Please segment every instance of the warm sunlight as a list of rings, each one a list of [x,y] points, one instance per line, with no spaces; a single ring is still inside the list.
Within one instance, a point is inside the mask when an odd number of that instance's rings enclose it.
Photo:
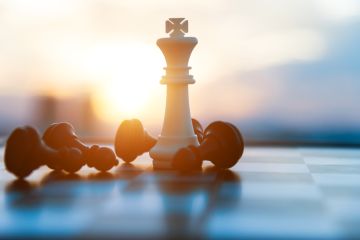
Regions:
[[[104,68],[97,71],[107,70],[105,79],[97,82],[94,89],[93,102],[96,113],[101,119],[110,122],[118,121],[122,118],[138,117],[141,113],[145,111],[146,104],[150,101],[150,98],[154,98],[160,86],[159,81],[163,71],[162,69],[165,65],[161,52],[156,47],[147,45],[140,43],[119,43],[113,46],[108,44],[99,47],[95,52],[93,57],[90,61],[93,68]]]

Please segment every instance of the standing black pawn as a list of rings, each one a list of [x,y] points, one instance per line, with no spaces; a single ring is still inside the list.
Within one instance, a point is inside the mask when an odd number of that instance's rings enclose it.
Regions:
[[[15,175],[19,178],[25,178],[42,165],[46,165],[54,169],[55,167],[50,166],[56,166],[69,172],[74,172],[73,166],[66,163],[71,162],[81,162],[81,153],[79,150],[72,148],[62,148],[59,150],[55,150],[44,144],[36,130],[29,126],[23,126],[25,127],[16,128],[11,134],[7,140],[5,148],[4,160],[6,169]]]
[[[115,138],[115,142],[114,146],[116,155],[125,161],[129,163],[136,159],[140,155],[144,153],[149,151],[156,143],[157,139],[150,135],[144,128],[140,120],[136,119],[129,120],[124,120],[120,125],[117,131]],[[196,119],[192,119],[193,128],[199,142],[201,143],[203,136],[203,129],[200,123]]]
[[[206,129],[205,128],[203,141],[199,147],[191,146],[180,149],[176,154],[173,160],[173,167],[176,169],[186,171],[200,169],[202,164],[203,160],[210,160],[216,167],[224,169],[230,168],[236,164],[243,154],[244,146],[243,139],[238,129],[233,125],[229,123],[220,121],[212,122]]]
[[[61,123],[55,123],[51,125],[46,130],[43,136],[44,142],[49,146],[55,149],[58,149],[64,147],[71,147],[79,149],[83,155],[83,165],[87,164],[89,167],[93,167],[101,171],[106,171],[117,165],[118,161],[114,153],[110,148],[106,147],[100,147],[96,145],[89,147],[80,141],[75,133],[73,126],[69,123],[63,122]]]

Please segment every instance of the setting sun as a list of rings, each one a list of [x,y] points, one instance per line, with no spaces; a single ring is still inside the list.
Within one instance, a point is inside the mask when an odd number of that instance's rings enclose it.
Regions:
[[[106,77],[96,82],[94,88],[92,101],[97,115],[103,120],[111,122],[117,121],[121,118],[127,118],[136,117],[143,112],[146,105],[150,99],[156,96],[156,92],[159,87],[159,80],[162,74],[162,68],[164,65],[161,54],[157,48],[140,43],[122,44],[115,45],[110,48],[108,44],[100,47],[96,50],[90,63],[95,68],[102,68],[95,71],[104,72]],[[108,63],[112,65],[104,64]]]

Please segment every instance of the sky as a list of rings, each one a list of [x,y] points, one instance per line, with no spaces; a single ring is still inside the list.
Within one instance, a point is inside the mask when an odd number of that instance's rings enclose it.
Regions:
[[[170,17],[184,17],[189,20],[189,36],[195,36],[199,42],[192,54],[190,64],[196,83],[189,87],[192,114],[207,123],[218,119],[229,120],[246,126],[255,125],[249,131],[270,127],[288,129],[347,129],[360,131],[360,113],[358,105],[360,101],[360,49],[360,0],[296,0],[200,1],[174,1],[164,0],[150,1],[128,0],[123,1],[107,0],[102,1],[88,0],[0,0],[0,95],[17,95],[48,94],[61,98],[86,94],[90,94],[98,117],[110,124],[117,123],[123,118],[137,117],[151,124],[160,124],[163,118],[165,101],[165,86],[159,84],[165,65],[164,57],[156,45],[157,38],[165,37],[165,20]]]

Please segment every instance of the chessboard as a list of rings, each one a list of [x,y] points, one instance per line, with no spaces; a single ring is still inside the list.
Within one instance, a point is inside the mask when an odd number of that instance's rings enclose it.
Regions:
[[[304,239],[329,239],[360,238],[360,149],[342,148],[261,147],[247,147],[240,162],[229,170],[219,170],[205,163],[201,172],[185,173],[153,170],[151,160],[146,153],[130,164],[121,164],[107,173],[100,173],[85,167],[76,175],[67,175],[61,172],[52,172],[45,166],[36,171],[25,181],[16,180],[14,176],[6,172],[3,161],[0,162],[0,238],[42,237],[73,238],[207,238]],[[0,149],[0,159],[3,159],[3,148]]]

